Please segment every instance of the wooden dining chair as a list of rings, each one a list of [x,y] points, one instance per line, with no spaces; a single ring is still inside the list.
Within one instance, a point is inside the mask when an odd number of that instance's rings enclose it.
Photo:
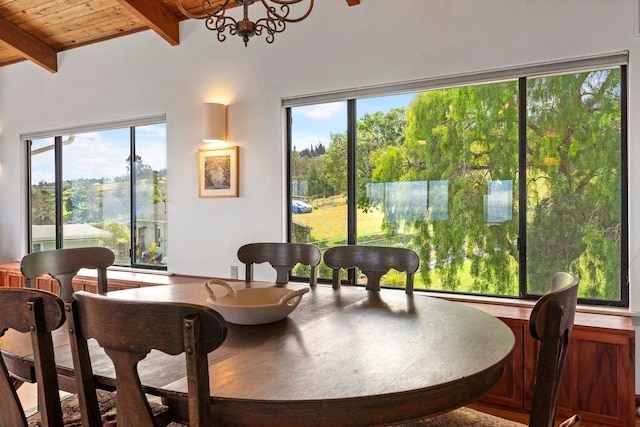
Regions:
[[[533,427],[555,427],[558,392],[570,337],[573,327],[577,301],[578,279],[569,273],[559,272],[553,276],[550,292],[539,299],[532,310],[529,321],[530,334],[539,344],[534,383],[533,398],[528,426]],[[437,427],[472,426],[520,427],[523,425],[468,408],[464,407],[440,415],[421,420],[411,424],[403,424],[402,427],[425,426]],[[578,426],[581,420],[578,414],[560,423],[560,427]]]
[[[26,279],[27,287],[33,288],[37,277],[48,274],[58,282],[60,298],[65,302],[71,301],[74,290],[72,283],[73,279],[81,268],[97,269],[97,289],[100,294],[108,292],[106,269],[113,264],[115,257],[112,250],[102,247],[84,247],[82,248],[58,249],[31,253],[23,257],[20,264],[21,270]]]
[[[182,303],[126,301],[80,291],[75,293],[73,301],[65,303],[76,382],[83,426],[100,426],[100,414],[93,382],[93,375],[87,340],[93,337],[113,362],[116,375],[117,413],[116,423],[120,427],[155,427],[154,418],[158,415],[153,413],[141,384],[137,369],[138,362],[144,359],[151,350],[159,350],[170,355],[185,354],[188,389],[189,427],[208,427],[212,425],[207,354],[220,346],[226,338],[227,324],[219,313],[209,307]]]
[[[325,252],[323,258],[325,265],[333,269],[333,287],[337,289],[340,285],[340,269],[358,268],[367,278],[366,290],[380,290],[380,278],[392,269],[406,272],[406,283],[405,290],[407,294],[413,293],[413,275],[418,269],[420,261],[417,253],[410,249],[395,247],[348,245],[328,248]]]
[[[274,242],[276,243],[251,243],[241,246],[237,253],[238,259],[245,264],[245,280],[247,284],[253,281],[253,268],[254,264],[269,262],[277,273],[276,284],[288,284],[290,272],[295,265],[300,264],[310,266],[311,270],[309,283],[312,288],[317,284],[317,268],[321,259],[321,252],[315,245],[303,243]]]
[[[65,319],[62,300],[52,293],[40,290],[23,288],[0,288],[0,337],[9,329],[31,334],[39,407],[39,411],[26,418],[12,380],[2,357],[0,355],[0,426],[15,427],[24,427],[36,425],[47,427],[58,427],[63,425],[63,421],[52,341],[51,332],[61,326]]]

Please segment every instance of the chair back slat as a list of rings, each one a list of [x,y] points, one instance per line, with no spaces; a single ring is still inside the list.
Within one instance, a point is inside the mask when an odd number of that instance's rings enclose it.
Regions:
[[[104,293],[108,292],[106,269],[113,264],[115,257],[114,253],[110,249],[102,247],[86,247],[82,248],[60,249],[30,253],[21,259],[21,270],[26,279],[27,287],[34,288],[34,278],[47,274],[53,277],[58,283],[60,287],[59,296],[66,302],[70,301],[74,290],[72,284],[73,278],[81,268],[97,269],[98,273],[97,281],[98,293]]]
[[[61,406],[58,394],[58,386],[51,332],[61,326],[65,319],[62,300],[50,292],[25,288],[0,288],[0,306],[2,310],[0,317],[0,337],[9,329],[25,333],[29,332],[31,336],[41,420],[44,427],[58,427],[63,425]],[[27,426],[26,418],[15,389],[14,382],[11,378],[2,357],[0,359],[0,426]]]
[[[281,284],[285,284],[289,281],[289,277],[291,269],[298,264],[310,266],[311,270],[310,275],[310,285],[315,287],[317,280],[317,267],[321,259],[321,252],[317,247],[311,244],[301,243],[271,242],[249,243],[240,247],[237,253],[238,259],[245,264],[245,279],[246,283],[253,281],[253,265],[268,262],[277,272],[276,283]]]
[[[560,380],[566,357],[571,333],[573,328],[577,301],[578,279],[569,273],[561,272],[555,275],[552,282],[552,291],[540,298],[531,312],[529,323],[530,332],[533,338],[539,341],[539,346],[530,423],[530,427],[552,427],[555,423],[557,403]]]
[[[413,250],[405,248],[373,246],[347,245],[328,248],[325,252],[323,259],[325,264],[333,270],[333,288],[339,287],[339,269],[359,268],[367,277],[367,290],[380,290],[380,278],[392,268],[398,271],[406,272],[406,292],[409,294],[413,292],[413,275],[418,269],[420,261],[418,256]]]
[[[190,426],[211,426],[211,416],[207,354],[221,345],[226,336],[227,327],[223,317],[214,310],[204,306],[177,303],[125,301],[80,291],[74,294],[74,301],[67,303],[68,321],[71,332],[70,339],[83,421],[87,426],[99,421],[99,412],[96,399],[87,340],[93,337],[112,360],[116,371],[116,386],[118,395],[117,408],[118,425],[153,426],[153,417],[138,376],[137,365],[152,350],[158,350],[171,355],[185,354],[189,388],[188,399]]]

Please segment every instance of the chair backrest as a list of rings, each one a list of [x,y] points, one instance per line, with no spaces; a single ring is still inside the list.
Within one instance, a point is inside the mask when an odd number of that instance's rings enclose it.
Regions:
[[[87,247],[83,248],[60,249],[30,253],[22,258],[21,265],[21,270],[26,279],[27,287],[35,287],[34,279],[47,273],[56,280],[60,287],[59,297],[66,302],[71,301],[73,292],[72,280],[81,268],[97,269],[97,287],[99,293],[107,293],[107,282],[106,269],[113,264],[115,257],[112,250],[102,247]]]
[[[58,384],[51,333],[63,324],[65,319],[62,300],[52,293],[40,290],[23,288],[0,288],[0,336],[4,335],[7,329],[13,329],[20,332],[31,334],[40,411],[43,427],[63,425],[61,406],[58,391]],[[15,389],[14,383],[10,377],[2,357],[0,357],[0,412],[0,426],[27,426],[26,418]]]
[[[538,300],[531,313],[529,323],[530,332],[533,338],[539,341],[538,357],[536,367],[534,390],[530,421],[530,427],[552,427],[555,421],[559,384],[566,356],[571,332],[573,328],[577,301],[578,279],[569,273],[561,272],[555,275],[552,281],[552,291]]]
[[[284,284],[288,282],[291,269],[298,264],[308,265],[311,269],[310,274],[310,283],[311,287],[315,286],[317,282],[317,267],[321,259],[321,252],[317,247],[311,244],[301,243],[297,243],[276,242],[274,243],[252,243],[241,246],[237,253],[238,259],[245,264],[245,279],[246,283],[253,281],[253,265],[258,263],[269,262],[277,272],[276,283],[280,284]]]
[[[93,380],[93,374],[87,340],[93,337],[112,360],[116,371],[117,407],[117,424],[124,426],[149,427],[154,426],[153,416],[138,375],[137,364],[153,349],[172,355],[185,354],[188,390],[189,425],[193,427],[208,427],[212,425],[207,354],[222,345],[226,337],[227,325],[223,317],[216,311],[205,306],[180,303],[125,301],[80,291],[74,294],[74,301],[66,303],[71,347],[83,425],[92,426],[102,425]]]
[[[357,267],[367,276],[367,290],[380,290],[380,278],[391,269],[406,272],[406,293],[411,294],[413,290],[413,276],[419,266],[420,261],[417,253],[410,249],[395,247],[349,245],[328,248],[323,255],[324,263],[333,270],[333,287],[338,288],[340,284],[339,274],[341,268],[347,269]]]

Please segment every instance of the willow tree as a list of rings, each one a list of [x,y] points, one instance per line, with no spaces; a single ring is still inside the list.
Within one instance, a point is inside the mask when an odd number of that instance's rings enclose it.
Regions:
[[[528,85],[527,153],[529,162],[527,179],[529,195],[527,269],[531,290],[542,292],[538,284],[548,277],[549,271],[566,270],[576,273],[581,279],[580,294],[589,298],[620,299],[621,247],[621,95],[619,70],[604,70],[536,79],[532,79]]]
[[[519,165],[518,83],[514,81],[423,92],[417,95],[407,111],[404,142],[374,152],[372,182],[424,181],[430,189],[445,181],[446,206],[439,205],[436,191],[430,191],[426,214],[418,220],[414,213],[395,206],[391,216],[389,207],[383,207],[386,222],[397,227],[399,222],[410,222],[416,231],[415,246],[420,250],[422,281],[428,285],[432,282],[431,271],[435,266],[445,289],[456,290],[463,286],[461,272],[465,263],[470,263],[472,282],[463,284],[470,291],[503,294],[518,294],[518,267],[519,167],[526,171],[526,190],[527,282],[532,293],[544,292],[554,272],[560,270],[572,271],[580,276],[582,296],[613,299],[619,298],[620,272],[620,75],[617,69],[532,79],[527,82],[526,165]],[[498,192],[509,197],[508,206],[500,205],[501,215],[492,214]]]

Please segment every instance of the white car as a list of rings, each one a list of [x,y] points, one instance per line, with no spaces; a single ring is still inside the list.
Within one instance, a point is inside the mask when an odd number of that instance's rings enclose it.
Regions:
[[[292,200],[291,205],[292,213],[296,214],[307,213],[312,212],[312,206],[309,204],[299,200]]]

